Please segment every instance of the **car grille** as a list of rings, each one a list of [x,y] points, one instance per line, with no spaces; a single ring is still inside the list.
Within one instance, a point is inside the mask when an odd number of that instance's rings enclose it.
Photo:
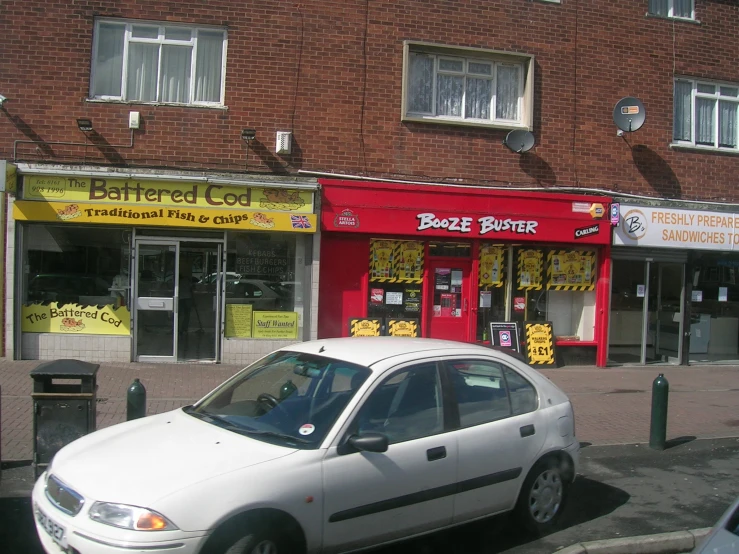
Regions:
[[[76,492],[52,475],[48,479],[46,485],[46,496],[57,508],[64,512],[73,516],[79,512],[84,503],[84,498]]]

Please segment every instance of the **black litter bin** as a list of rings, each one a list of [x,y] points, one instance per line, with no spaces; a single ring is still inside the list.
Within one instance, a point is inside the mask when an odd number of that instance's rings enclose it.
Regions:
[[[96,375],[99,365],[72,359],[63,359],[42,363],[29,373],[33,379],[33,464],[35,478],[43,473],[55,454],[65,445],[95,430],[96,424]]]

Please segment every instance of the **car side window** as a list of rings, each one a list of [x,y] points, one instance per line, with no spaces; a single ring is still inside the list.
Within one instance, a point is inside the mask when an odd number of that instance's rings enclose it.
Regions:
[[[504,373],[511,401],[513,415],[518,415],[528,413],[536,410],[538,403],[538,395],[536,390],[530,382],[517,372],[509,368],[504,366]]]
[[[506,388],[506,384],[501,366],[494,362],[479,360],[454,360],[447,363],[458,405],[461,427],[469,427],[505,418],[511,416],[511,407]]]
[[[356,419],[355,433],[377,432],[387,435],[390,444],[412,440],[441,433],[444,429],[442,390],[438,370],[435,363],[427,363],[406,368],[386,378],[378,387],[374,389],[361,408]]]

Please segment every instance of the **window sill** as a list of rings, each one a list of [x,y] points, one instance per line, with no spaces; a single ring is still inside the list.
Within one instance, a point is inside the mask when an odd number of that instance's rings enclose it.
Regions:
[[[667,20],[669,21],[685,23],[697,25],[702,25],[701,21],[694,19],[683,18],[658,15],[659,14],[646,13],[644,17],[650,18]]]
[[[558,346],[585,346],[590,347],[599,345],[597,341],[573,340],[565,340],[555,339],[555,344]]]
[[[533,130],[530,126],[524,124],[508,123],[488,123],[463,120],[457,120],[441,118],[414,116],[406,116],[402,118],[402,122],[409,123],[407,122],[417,123],[456,126],[484,128],[498,130],[511,130],[516,129]]]
[[[689,151],[710,153],[731,155],[734,156],[739,155],[739,149],[717,148],[713,147],[679,143],[670,143],[668,148],[676,150],[685,150]]]
[[[88,98],[85,101],[89,103],[114,104],[134,106],[172,107],[183,108],[208,109],[221,110],[225,111],[229,108],[224,105],[200,104],[165,103],[157,102],[123,101],[125,100],[108,99]]]

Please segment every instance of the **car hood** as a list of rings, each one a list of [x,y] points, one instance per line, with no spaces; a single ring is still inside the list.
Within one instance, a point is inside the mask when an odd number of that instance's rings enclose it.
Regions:
[[[217,476],[273,460],[294,453],[295,449],[274,445],[240,435],[195,418],[178,409],[174,411],[122,423],[87,435],[71,443],[58,452],[52,463],[52,473],[68,486],[89,499],[151,507],[156,500],[188,486]]]

